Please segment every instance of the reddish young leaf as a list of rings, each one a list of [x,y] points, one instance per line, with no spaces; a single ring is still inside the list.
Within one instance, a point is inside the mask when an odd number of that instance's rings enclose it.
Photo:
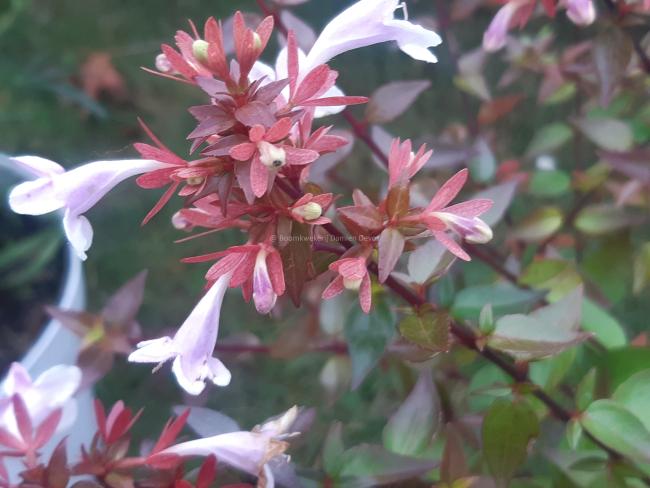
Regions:
[[[33,425],[28,411],[24,401],[20,395],[16,394],[12,398],[13,409],[19,432],[24,442],[29,445],[32,441],[33,431]]]
[[[57,409],[50,414],[38,427],[33,442],[33,448],[38,449],[49,441],[55,432],[60,422],[62,415],[62,409]]]
[[[217,466],[217,458],[213,455],[211,455],[206,458],[201,467],[198,474],[196,484],[196,488],[209,488],[215,480],[217,471],[216,464]]]
[[[173,420],[170,419],[165,426],[157,442],[152,450],[152,454],[163,450],[172,445],[172,444],[176,439],[184,426],[190,413],[190,409],[188,408],[183,413]]]

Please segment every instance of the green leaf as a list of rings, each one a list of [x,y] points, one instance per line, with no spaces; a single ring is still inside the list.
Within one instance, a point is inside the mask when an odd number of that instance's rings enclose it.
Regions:
[[[612,399],[624,406],[641,420],[646,428],[650,431],[650,369],[636,373],[629,378],[617,388],[612,397]]]
[[[573,136],[573,131],[567,124],[561,123],[555,123],[545,126],[538,130],[528,147],[526,153],[528,157],[533,158],[540,155],[549,153],[558,149],[568,142]]]
[[[521,222],[517,225],[512,233],[512,237],[528,242],[537,242],[542,241],[560,229],[563,223],[564,219],[562,212],[558,207],[539,207],[530,214]]]
[[[479,317],[479,329],[482,334],[486,335],[491,334],[494,330],[496,326],[493,312],[492,305],[488,303],[481,310]]]
[[[650,242],[646,242],[641,247],[634,261],[634,267],[633,290],[636,295],[640,294],[650,282]]]
[[[593,333],[598,341],[607,348],[611,349],[625,346],[627,343],[625,332],[622,326],[616,319],[594,302],[586,298],[583,300],[582,317],[582,328],[586,331]]]
[[[631,149],[633,145],[633,134],[632,130],[628,124],[620,120],[611,118],[585,118],[575,122],[576,127],[589,139],[600,148],[608,150],[622,152]]]
[[[363,481],[342,485],[345,486],[364,486],[368,487],[404,481],[425,474],[437,465],[437,461],[413,458],[392,453],[379,446],[363,444],[345,451],[343,464],[339,473],[339,477],[359,479]]]
[[[496,283],[498,284],[474,286],[467,287],[456,294],[452,310],[452,315],[456,318],[477,320],[483,307],[488,303],[492,305],[494,314],[497,315],[519,311],[525,311],[535,300],[539,298],[538,294],[529,290],[524,290],[508,283]]]
[[[323,449],[323,468],[327,474],[334,477],[338,476],[343,464],[343,459],[344,447],[342,439],[342,425],[339,421],[332,424],[326,437]]]
[[[354,306],[346,321],[344,331],[346,340],[348,344],[352,365],[352,389],[356,389],[383,354],[388,343],[395,336],[394,316],[388,304],[383,298],[375,301],[370,314],[363,313],[358,306]]]
[[[546,390],[551,390],[555,388],[559,385],[569,372],[574,363],[576,356],[576,349],[569,349],[564,351],[556,356],[549,358],[530,364],[529,369],[530,378],[534,383],[539,385]]]
[[[578,385],[576,393],[576,404],[579,410],[580,411],[584,411],[594,399],[594,393],[596,381],[596,369],[592,368],[583,378]]]
[[[582,280],[576,269],[574,264],[568,261],[556,259],[540,259],[532,262],[523,272],[519,280],[521,284],[550,291],[546,299],[552,302],[556,301],[564,296],[578,286],[582,284]]]
[[[567,440],[569,445],[573,450],[577,449],[580,439],[581,439],[583,430],[582,427],[578,421],[573,419],[567,423],[566,432]]]
[[[525,461],[529,442],[539,435],[539,423],[535,414],[528,404],[521,402],[512,403],[508,401],[499,399],[494,402],[486,414],[482,425],[483,456],[493,477],[497,482],[498,486],[506,486],[518,468]]]
[[[529,184],[529,191],[534,195],[544,197],[555,197],[566,193],[570,188],[571,181],[570,177],[566,172],[558,170],[551,171],[538,171],[534,172]]]
[[[576,228],[582,232],[589,235],[602,235],[616,231],[626,227],[635,222],[634,219],[623,208],[610,204],[599,204],[588,206],[580,211],[576,218],[575,223]]]
[[[640,419],[620,404],[611,400],[604,399],[593,402],[581,416],[580,421],[584,429],[605,445],[632,459],[643,462],[650,462],[650,434]]]
[[[403,318],[399,325],[399,330],[402,336],[408,340],[430,351],[443,352],[448,350],[450,345],[450,318],[446,313],[442,312],[429,311],[416,315],[410,315]]]
[[[399,408],[390,418],[383,431],[383,446],[394,453],[410,456],[414,456],[423,452],[429,445],[433,436],[439,427],[441,414],[438,396],[431,377],[430,370],[421,374],[415,386],[409,395]]]
[[[488,344],[494,348],[507,353],[519,360],[529,361],[555,355],[587,339],[589,335],[579,331],[581,307],[582,303],[582,287],[572,293],[556,303],[538,309],[527,316],[522,314],[506,315],[497,320],[496,329],[488,340]]]
[[[605,374],[610,388],[614,390],[625,381],[633,375],[639,372],[650,368],[650,348],[646,347],[632,347],[628,346],[607,351],[599,360],[599,365],[601,372]]]

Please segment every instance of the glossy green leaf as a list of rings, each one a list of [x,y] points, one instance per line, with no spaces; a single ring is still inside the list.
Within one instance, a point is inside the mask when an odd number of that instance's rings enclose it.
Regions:
[[[612,399],[624,406],[641,420],[647,429],[650,431],[650,369],[636,373],[629,378],[617,388],[612,397]]]
[[[583,303],[582,316],[582,326],[584,330],[594,334],[596,339],[604,346],[608,348],[617,348],[626,345],[627,341],[624,329],[620,323],[610,314],[594,302],[586,298]]]
[[[650,434],[640,419],[619,403],[611,400],[604,399],[593,402],[582,415],[580,421],[583,428],[601,442],[622,454],[636,460],[644,462],[650,462]]]

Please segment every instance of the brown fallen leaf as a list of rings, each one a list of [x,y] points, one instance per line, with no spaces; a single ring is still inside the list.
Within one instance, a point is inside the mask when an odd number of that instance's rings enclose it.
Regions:
[[[120,102],[126,101],[128,97],[128,91],[126,85],[122,76],[113,65],[110,53],[98,51],[90,54],[81,66],[79,74],[79,78],[82,90],[91,98],[95,100],[102,98],[106,98]]]

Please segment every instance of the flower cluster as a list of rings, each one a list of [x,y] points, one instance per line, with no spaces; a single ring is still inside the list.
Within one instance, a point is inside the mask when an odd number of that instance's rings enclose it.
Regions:
[[[294,407],[279,417],[271,419],[250,431],[236,431],[185,442],[176,442],[190,415],[189,409],[166,423],[156,441],[141,449],[139,455],[130,457],[131,430],[142,414],[142,410],[135,413],[120,400],[107,412],[99,401],[94,402],[97,429],[89,445],[83,447],[69,459],[65,438],[59,441],[55,436],[64,423],[74,421],[74,415],[63,415],[64,405],[74,401],[71,397],[77,389],[81,376],[79,369],[74,366],[56,366],[45,372],[33,382],[20,364],[14,363],[4,384],[6,396],[1,399],[0,444],[4,448],[0,456],[0,487],[7,488],[15,486],[59,488],[66,488],[74,477],[83,477],[86,481],[72,486],[135,486],[205,488],[212,486],[217,477],[217,461],[259,478],[258,487],[274,487],[274,475],[271,466],[286,464],[288,460],[283,453],[289,447],[286,438],[299,434],[290,431],[299,410]],[[193,482],[186,480],[185,460],[201,456],[204,460]],[[22,481],[20,485],[12,483],[13,472],[17,472]],[[252,485],[238,483],[239,487]],[[5,466],[5,458],[11,461]]]
[[[235,59],[227,59],[222,25],[212,17],[205,22],[202,37],[192,23],[191,33],[179,31],[175,37],[176,49],[166,44],[156,59],[157,75],[194,86],[207,98],[205,104],[189,108],[198,125],[186,136],[191,142],[189,158],[173,153],[142,123],[152,143],[136,143],[141,160],[94,162],[66,172],[54,162],[32,157],[15,158],[18,163],[29,166],[38,178],[18,186],[11,194],[11,205],[16,212],[38,214],[63,208],[65,229],[70,241],[83,259],[92,240],[92,228],[83,214],[120,181],[136,174],[139,187],[146,189],[168,188],[144,219],[146,224],[177,194],[185,199],[184,207],[174,215],[173,225],[183,230],[204,229],[202,234],[233,228],[245,231],[247,243],[183,260],[190,263],[216,261],[206,273],[207,292],[174,336],[141,342],[129,361],[159,363],[173,360],[173,371],[180,385],[190,394],[201,394],[207,381],[225,387],[231,380],[229,371],[212,353],[217,339],[221,304],[227,287],[240,287],[245,299],[253,301],[258,313],[268,314],[289,288],[293,301],[299,304],[303,283],[318,276],[311,259],[319,240],[332,220],[326,214],[334,204],[334,196],[309,182],[310,167],[323,155],[338,150],[350,141],[330,133],[330,126],[315,127],[316,117],[367,101],[366,97],[346,96],[335,85],[338,73],[325,64],[333,57],[348,50],[384,41],[396,41],[400,49],[415,59],[434,63],[437,59],[428,49],[441,41],[435,33],[411,22],[394,18],[398,0],[359,1],[328,24],[307,54],[299,50],[294,32],[289,31],[274,71],[259,61],[273,31],[273,17],[266,17],[255,29],[247,26],[241,13],[234,14],[232,33]],[[377,206],[358,190],[354,195],[355,205],[339,208],[337,214],[352,236],[329,269],[337,275],[322,295],[327,299],[347,289],[358,291],[362,310],[368,314],[371,306],[371,277],[368,271],[376,248],[379,252],[379,280],[384,283],[402,254],[407,240],[434,236],[460,258],[469,259],[447,231],[473,242],[486,242],[491,236],[490,229],[477,218],[490,206],[487,200],[447,206],[461,188],[467,173],[462,172],[444,186],[426,209],[409,208],[409,181],[431,156],[424,148],[413,155],[410,142],[395,142],[391,151],[389,191],[386,200]],[[304,260],[304,244],[290,241],[295,233],[307,238],[308,257]],[[299,280],[288,278],[288,267]]]

